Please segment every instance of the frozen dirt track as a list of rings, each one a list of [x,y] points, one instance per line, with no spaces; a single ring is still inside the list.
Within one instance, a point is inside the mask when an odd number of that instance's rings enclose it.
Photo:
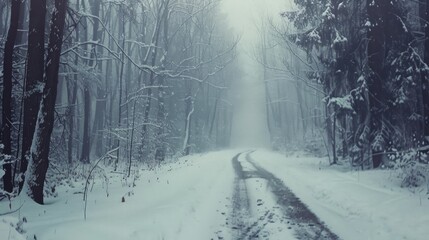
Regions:
[[[233,207],[232,211],[233,235],[234,239],[306,239],[310,240],[323,239],[340,239],[335,234],[331,232],[317,216],[308,209],[282,181],[266,170],[254,162],[251,156],[251,152],[243,152],[238,154],[231,160],[236,174],[236,178],[234,184]]]

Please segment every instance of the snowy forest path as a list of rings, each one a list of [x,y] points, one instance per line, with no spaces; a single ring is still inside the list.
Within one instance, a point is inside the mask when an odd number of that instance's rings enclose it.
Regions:
[[[234,186],[231,220],[234,239],[307,239],[311,240],[316,239],[340,239],[337,235],[331,232],[319,218],[312,212],[308,208],[282,181],[271,173],[255,163],[251,156],[252,151],[238,153],[233,157],[232,162],[236,175]]]

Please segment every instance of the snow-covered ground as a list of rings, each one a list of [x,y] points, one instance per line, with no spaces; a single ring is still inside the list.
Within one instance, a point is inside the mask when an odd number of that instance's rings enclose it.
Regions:
[[[342,171],[328,167],[327,160],[301,156],[297,153],[292,157],[286,157],[280,154],[267,151],[257,151],[251,155],[254,160],[264,168],[283,180],[290,189],[323,221],[342,239],[351,240],[395,240],[399,239],[422,240],[429,240],[429,200],[426,191],[413,192],[408,189],[400,187],[401,179],[397,178],[398,174],[391,170],[355,171]]]
[[[107,198],[106,188],[103,179],[98,180],[89,194],[87,210],[87,221],[84,220],[82,193],[84,187],[82,183],[71,189],[58,189],[60,197],[50,200],[45,206],[39,206],[27,201],[19,212],[11,216],[18,218],[26,217],[27,221],[24,225],[28,239],[32,239],[35,234],[38,240],[65,240],[70,239],[91,240],[162,239],[218,239],[218,236],[228,239],[229,229],[224,226],[230,206],[230,197],[232,193],[232,184],[234,177],[234,172],[231,166],[231,160],[236,151],[222,151],[182,158],[177,163],[166,165],[155,171],[140,171],[140,178],[135,182],[136,186],[132,187],[131,181],[127,182],[114,174],[110,181]],[[16,237],[9,238],[7,221],[14,221],[9,215],[5,220],[0,216],[0,240],[21,239]],[[8,202],[2,201],[0,205],[0,213],[8,210]],[[18,207],[21,203],[17,199],[13,203],[13,208]],[[123,196],[126,202],[121,202]]]
[[[105,180],[97,179],[89,194],[87,210],[87,220],[84,220],[83,183],[74,183],[74,188],[64,187],[57,188],[59,197],[48,200],[46,205],[42,206],[20,199],[12,200],[12,210],[24,204],[19,212],[0,217],[0,240],[34,239],[34,234],[38,240],[67,239],[95,240],[122,239],[144,240],[167,239],[201,240],[206,239],[237,239],[237,220],[250,227],[253,235],[246,235],[247,239],[253,236],[257,239],[293,239],[293,232],[282,216],[283,212],[277,203],[266,180],[250,176],[244,180],[248,197],[247,208],[243,210],[248,216],[241,219],[234,215],[234,192],[237,187],[237,174],[231,161],[242,150],[227,150],[182,158],[177,162],[164,165],[154,171],[140,170],[134,187],[133,179],[124,179],[118,174],[111,172],[107,189]],[[378,239],[382,240],[409,239],[418,240],[429,239],[429,201],[425,191],[414,193],[407,189],[399,188],[400,181],[392,171],[384,170],[353,172],[328,167],[325,159],[297,156],[289,157],[268,151],[260,150],[248,155],[252,162],[270,172],[285,183],[330,229],[342,239]],[[257,171],[243,154],[238,158],[243,170],[251,173]],[[8,211],[10,202],[2,201],[0,205],[0,213]],[[18,220],[25,218],[23,225],[25,232],[21,236]]]

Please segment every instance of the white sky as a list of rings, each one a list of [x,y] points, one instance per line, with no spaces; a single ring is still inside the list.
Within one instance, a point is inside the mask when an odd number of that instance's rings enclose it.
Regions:
[[[227,17],[228,22],[235,32],[234,34],[241,36],[241,40],[238,46],[238,60],[243,74],[240,79],[234,79],[234,87],[233,91],[235,96],[233,132],[231,142],[234,147],[269,147],[270,143],[268,129],[266,119],[265,96],[265,90],[263,80],[262,68],[254,59],[253,53],[255,52],[254,48],[257,44],[260,37],[257,29],[261,24],[263,20],[272,19],[274,22],[280,18],[280,13],[291,8],[292,4],[292,0],[222,0],[222,8]]]
[[[222,0],[222,8],[224,12],[228,15],[228,19],[231,27],[235,29],[236,33],[241,34],[245,41],[250,41],[255,38],[257,38],[257,32],[255,28],[255,24],[259,24],[260,20],[267,17],[274,18],[278,18],[281,12],[290,9],[293,4],[293,0]]]

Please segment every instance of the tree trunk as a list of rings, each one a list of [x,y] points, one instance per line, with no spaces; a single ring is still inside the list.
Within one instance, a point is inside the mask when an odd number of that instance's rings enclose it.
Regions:
[[[131,133],[130,137],[130,141],[129,158],[128,175],[128,177],[130,177],[131,171],[132,160],[133,152],[134,137],[135,125],[136,106],[137,100],[134,100],[133,106],[132,119]],[[140,84],[139,87],[140,89]]]
[[[156,136],[157,145],[156,147],[155,158],[158,162],[162,162],[165,158],[165,136],[164,138],[166,124],[165,121],[166,121],[165,114],[165,106],[164,89],[163,87],[164,83],[164,79],[165,78],[161,77],[158,82],[160,87],[158,89],[158,108],[157,121],[159,125],[158,128]]]
[[[46,0],[30,0],[30,7],[29,22],[28,45],[26,76],[24,102],[23,130],[21,164],[20,171],[23,178],[27,169],[29,153],[32,143],[40,102],[40,94],[44,75],[45,29],[46,5]],[[24,182],[22,181],[19,185],[21,190]]]
[[[51,29],[49,37],[48,52],[46,63],[46,83],[42,95],[34,136],[34,140],[31,147],[29,167],[25,184],[27,185],[26,190],[28,195],[36,202],[43,205],[43,191],[46,174],[49,164],[50,139],[54,124],[55,103],[57,94],[58,76],[62,43],[67,4],[67,0],[55,0],[55,9],[52,16],[51,25]]]
[[[219,100],[220,96],[219,97],[220,93],[218,93],[216,98],[214,106],[213,113],[210,124],[209,133],[209,135],[208,135],[211,140],[213,130],[216,117],[218,105]]]
[[[307,130],[307,124],[306,113],[304,108],[306,107],[304,103],[302,91],[302,83],[297,78],[295,85],[296,90],[297,94],[297,98],[300,110],[301,119],[303,130],[302,128],[303,132],[302,135],[304,141],[306,136]]]
[[[148,129],[147,125],[149,122],[149,117],[151,108],[152,98],[152,88],[151,88],[154,84],[155,78],[155,74],[152,70],[149,77],[149,87],[147,91],[147,98],[144,109],[144,114],[142,130],[141,152],[142,154],[145,152],[144,149],[146,145],[148,134]],[[157,19],[156,25],[154,29],[155,33],[151,42],[154,46],[158,46],[159,42],[161,19]],[[155,47],[153,50],[152,47],[147,50],[151,52],[151,67],[155,66],[158,53],[158,47]],[[158,12],[158,16],[160,16],[161,7]]]
[[[342,140],[342,158],[345,159],[346,159],[347,156],[349,156],[348,149],[349,149],[348,144],[348,140],[349,126],[346,115],[341,117],[341,123],[342,121],[343,128],[341,132]]]
[[[370,70],[369,77],[368,86],[371,117],[370,124],[371,134],[375,136],[372,142],[372,159],[373,167],[376,168],[380,166],[382,161],[382,154],[383,149],[382,142],[378,142],[382,136],[382,102],[383,96],[382,91],[383,75],[384,77],[383,69],[385,54],[385,37],[383,25],[386,18],[384,14],[387,10],[389,4],[389,0],[375,0],[373,1],[367,1],[367,8],[369,20],[371,24],[367,34],[368,38],[368,46],[367,50],[368,62],[368,66]]]
[[[73,164],[73,155],[74,129],[74,119],[76,115],[75,113],[75,109],[77,97],[77,87],[78,89],[77,82],[77,76],[76,73],[73,80],[74,82],[70,84],[70,89],[69,104],[67,118],[67,123],[69,127],[68,139],[67,144],[67,157],[68,163],[69,165]]]
[[[165,93],[164,85],[165,77],[161,76],[158,81],[159,86],[158,91],[158,111],[157,118],[159,125],[158,130],[156,135],[157,143],[155,155],[155,159],[156,159],[158,163],[163,161],[165,158],[165,146],[166,142],[165,133],[166,124]],[[163,22],[164,54],[161,61],[161,69],[165,71],[166,67],[169,49],[169,40],[168,36],[169,24],[169,17],[168,13],[169,9],[169,0],[164,3]]]
[[[424,135],[427,142],[429,142],[429,74],[428,72],[424,72],[423,77],[424,75],[423,81],[422,79],[423,90],[422,92],[423,96],[424,126]],[[424,7],[424,30],[425,34],[424,49],[424,60],[425,64],[429,66],[429,24],[427,24],[429,21],[429,0],[425,0],[426,4],[422,4],[421,7]]]
[[[12,93],[13,56],[14,48],[16,39],[19,22],[19,17],[21,5],[21,0],[12,0],[11,11],[10,26],[8,32],[7,39],[5,44],[3,68],[3,85],[2,108],[2,144],[4,145],[3,152],[4,155],[11,155],[12,151],[11,143],[12,119]],[[12,166],[11,159],[6,158],[6,162],[3,167],[5,173],[3,177],[4,189],[7,192],[11,193],[13,189]]]
[[[6,30],[2,29],[7,27],[5,25],[4,27],[3,14],[4,10],[6,7],[6,3],[5,1],[1,3],[0,4],[0,33],[2,33]]]
[[[337,116],[336,109],[334,109],[334,114],[332,122],[332,143],[331,141],[332,146],[333,160],[332,164],[337,164],[338,160],[337,158],[336,143],[336,132],[337,120]]]
[[[69,92],[69,96],[68,101],[69,99],[68,116],[68,121],[69,131],[67,145],[67,154],[68,164],[72,166],[73,160],[73,148],[74,124],[74,119],[76,115],[76,110],[78,83],[78,76],[76,72],[73,76],[73,82],[68,84],[70,90]],[[77,43],[80,39],[79,30],[79,25],[77,25],[75,29],[75,40]],[[78,66],[78,62],[79,58],[76,54],[75,57],[74,62],[75,66]],[[76,10],[80,12],[80,3],[79,5],[80,0],[78,0],[76,4]]]
[[[89,163],[90,161],[90,138],[89,134],[90,134],[89,124],[91,117],[91,102],[90,89],[89,83],[84,83],[84,116],[83,131],[82,148],[80,160],[83,163]]]
[[[121,127],[122,121],[122,100],[123,86],[124,66],[124,61],[125,57],[123,52],[121,55],[121,62],[119,76],[119,88],[118,109],[118,120],[117,127],[118,131]],[[122,45],[121,47],[124,51],[125,47],[125,19],[124,15],[122,15],[121,22],[119,22],[119,26],[120,30],[119,33],[121,39],[122,37]],[[115,162],[114,170],[116,171],[117,169],[120,157],[120,137],[117,137],[117,141],[116,146],[118,148],[117,152],[117,156]],[[120,135],[119,131],[117,134]],[[121,10],[122,14],[125,14],[122,12]]]
[[[91,97],[91,86],[89,80],[85,79],[83,83],[83,104],[84,108],[83,125],[83,132],[80,159],[81,162],[86,164],[90,163],[91,141],[90,129],[91,113],[91,106],[92,102]],[[82,22],[84,30],[82,41],[88,41],[88,24],[86,18]],[[82,5],[81,7],[84,12],[86,10],[85,1],[82,1]],[[88,48],[84,50],[90,51]],[[93,57],[91,54],[88,56]],[[88,64],[90,64],[90,60],[89,62]],[[93,20],[96,21],[98,20]]]
[[[101,86],[101,82],[100,80],[97,89],[97,96],[95,108],[95,115],[93,131],[95,148],[95,155],[99,158],[103,153],[103,141],[104,119],[104,115],[106,107],[106,96],[104,86]],[[93,46],[91,52],[91,59],[89,65],[96,69],[101,70],[101,65],[96,60],[92,60],[96,57],[97,52],[99,51],[98,47]],[[92,41],[96,42],[100,41],[99,26],[99,21],[94,19],[92,33]],[[98,0],[91,1],[91,14],[94,16],[100,16],[100,1]],[[97,71],[97,76],[101,75]]]
[[[194,112],[194,104],[192,96],[192,83],[189,83],[187,96],[185,102],[185,109],[186,107],[185,114],[186,112],[185,119],[185,135],[183,147],[182,153],[186,156],[190,154],[190,148],[191,132],[191,128],[192,116]]]

